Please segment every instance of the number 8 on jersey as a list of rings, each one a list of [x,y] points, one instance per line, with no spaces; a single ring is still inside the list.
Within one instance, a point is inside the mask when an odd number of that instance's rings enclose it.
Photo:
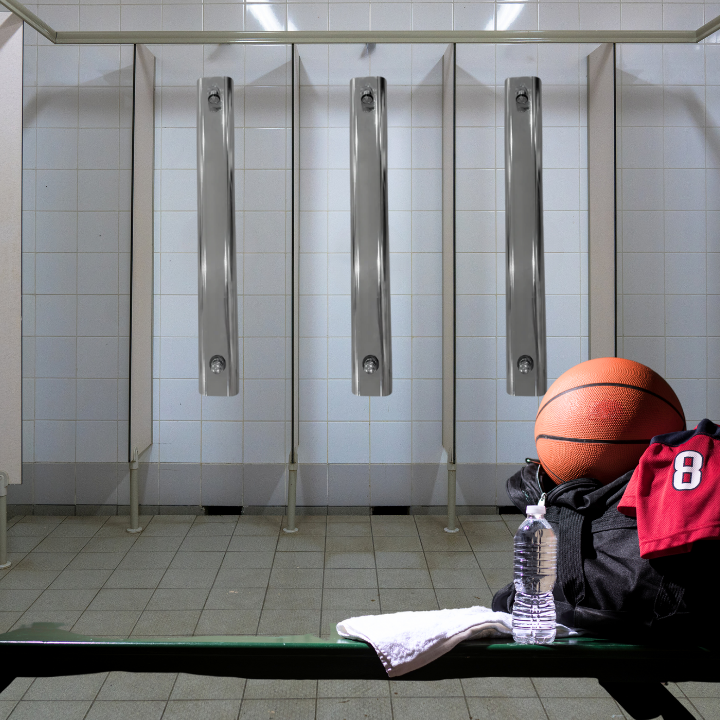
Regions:
[[[697,451],[690,450],[681,452],[676,456],[674,464],[673,487],[677,490],[692,490],[698,487],[702,478],[702,474],[701,470],[704,460],[703,456]]]

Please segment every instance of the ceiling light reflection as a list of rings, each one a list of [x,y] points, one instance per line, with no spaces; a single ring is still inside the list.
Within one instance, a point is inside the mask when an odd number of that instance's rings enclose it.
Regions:
[[[278,18],[274,11],[274,7],[279,7],[284,13],[286,5],[282,4],[276,6],[265,3],[253,3],[246,6],[264,31],[284,31],[283,23]],[[292,22],[288,22],[288,30],[293,31],[297,29]]]
[[[494,27],[494,22],[491,20],[484,29],[486,30],[491,30],[496,29],[499,31],[507,30],[510,26],[518,17],[524,6],[522,3],[510,3],[508,4],[498,4],[497,19],[496,27]]]

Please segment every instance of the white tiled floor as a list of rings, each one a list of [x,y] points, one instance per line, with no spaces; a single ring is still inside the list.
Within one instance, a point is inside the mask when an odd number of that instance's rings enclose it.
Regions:
[[[0,632],[38,621],[54,622],[79,633],[97,636],[224,634],[329,634],[340,619],[356,614],[490,604],[493,592],[511,579],[512,537],[521,516],[462,516],[460,534],[447,535],[442,516],[330,516],[300,516],[298,535],[283,535],[281,516],[158,516],[142,518],[143,534],[128,536],[125,517],[19,517],[11,519],[9,532],[12,568],[0,573]],[[0,695],[0,720],[110,720],[116,718],[219,720],[390,719],[398,720],[565,719],[601,720],[626,717],[595,680],[528,678],[483,678],[422,683],[390,681],[265,681],[169,674],[139,675],[112,672],[86,676],[17,680]],[[684,683],[670,687],[697,719],[720,718],[720,685]]]

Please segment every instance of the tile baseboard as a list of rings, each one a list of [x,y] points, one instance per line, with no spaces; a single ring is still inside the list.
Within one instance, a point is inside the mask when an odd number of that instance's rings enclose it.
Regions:
[[[98,505],[10,504],[8,508],[8,516],[13,517],[29,515],[42,516],[117,516],[129,515],[129,506]],[[371,508],[362,506],[297,506],[296,516],[338,515],[347,516],[371,516]],[[144,506],[140,505],[140,516],[155,515],[181,515],[196,516],[208,514],[203,506]],[[457,505],[457,515],[495,515],[499,513],[499,506]],[[242,515],[286,515],[286,506],[243,506]],[[448,509],[443,505],[431,506],[409,505],[409,515],[445,515]]]
[[[203,514],[205,507],[244,507],[246,514],[275,513],[285,509],[288,472],[285,464],[211,464],[139,463],[139,488],[141,512],[167,514]],[[420,508],[415,514],[435,512],[426,508],[444,508],[447,495],[447,465],[441,464],[301,464],[298,470],[297,503],[300,512],[317,512],[321,514],[367,514],[375,505]],[[123,514],[129,504],[129,472],[127,463],[26,463],[23,467],[23,484],[8,487],[8,504],[17,508],[32,507],[35,514],[63,514],[96,515]],[[506,480],[522,466],[489,463],[456,465],[457,507],[490,508],[511,505],[505,488]]]

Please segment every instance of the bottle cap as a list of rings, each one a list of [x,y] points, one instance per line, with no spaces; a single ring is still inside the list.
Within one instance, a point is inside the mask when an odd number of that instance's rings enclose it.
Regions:
[[[545,505],[528,505],[526,508],[526,515],[535,515],[539,514],[544,516],[546,512],[546,508]]]

